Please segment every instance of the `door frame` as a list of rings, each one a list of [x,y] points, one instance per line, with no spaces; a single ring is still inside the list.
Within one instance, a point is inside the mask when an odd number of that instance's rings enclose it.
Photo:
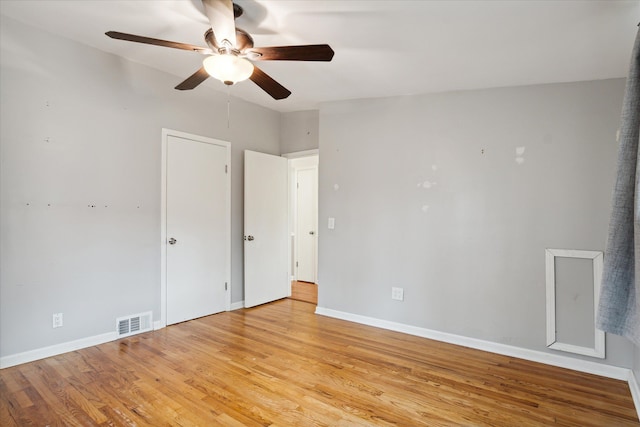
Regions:
[[[297,239],[295,227],[295,195],[293,186],[295,181],[296,170],[291,165],[291,160],[307,157],[318,156],[318,162],[317,169],[319,169],[320,156],[319,155],[319,149],[309,150],[287,153],[281,155],[289,160],[288,176],[289,208],[289,231],[288,260],[288,269],[290,281],[296,279],[295,264],[295,254],[292,242],[292,239]],[[318,279],[319,263],[318,248],[319,230],[316,230],[316,254],[315,281],[317,285]],[[319,193],[319,180],[317,180],[318,191]],[[316,215],[317,221],[319,225],[319,217]],[[319,214],[319,199],[317,209]]]
[[[161,267],[160,312],[160,322],[154,322],[154,329],[158,329],[167,326],[167,217],[167,172],[168,150],[168,138],[171,136],[225,147],[226,153],[226,191],[225,202],[227,207],[226,218],[225,222],[227,231],[225,244],[226,250],[227,264],[225,274],[225,280],[228,285],[226,290],[225,305],[225,310],[230,312],[231,304],[231,196],[231,164],[230,159],[231,146],[230,142],[202,136],[165,128],[162,128],[161,171],[161,218],[160,233]]]

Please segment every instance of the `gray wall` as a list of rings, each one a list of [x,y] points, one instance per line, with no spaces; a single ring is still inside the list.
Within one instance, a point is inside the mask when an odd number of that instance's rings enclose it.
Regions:
[[[615,137],[620,118],[624,79],[523,87],[329,103],[320,107],[319,306],[326,308],[524,348],[553,352],[545,346],[545,248],[604,250],[617,148]],[[631,368],[634,348],[624,338],[608,335],[606,363]],[[391,300],[391,286],[404,287],[405,301]],[[326,230],[327,217],[336,217],[335,230]]]
[[[0,356],[4,356],[113,331],[116,317],[153,309],[155,319],[159,319],[160,289],[160,188],[161,128],[165,127],[232,142],[232,302],[243,300],[242,247],[242,149],[251,149],[279,155],[280,114],[236,99],[231,100],[231,127],[227,129],[227,96],[204,86],[187,93],[172,89],[181,79],[150,69],[2,17],[0,28],[0,123],[1,210],[0,305]],[[52,329],[52,313],[64,312],[64,328]],[[241,117],[251,117],[251,127],[240,124]]]
[[[318,149],[319,143],[319,110],[309,110],[307,111],[302,111],[282,113],[281,118],[281,139],[280,143],[281,153],[285,154],[294,152]]]
[[[633,372],[636,378],[636,381],[640,381],[640,347],[635,346],[633,350]]]

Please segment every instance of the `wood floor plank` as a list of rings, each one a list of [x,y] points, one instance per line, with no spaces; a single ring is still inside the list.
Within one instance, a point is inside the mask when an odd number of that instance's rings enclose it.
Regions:
[[[18,424],[15,419],[8,407],[8,401],[3,401],[5,402],[0,401],[0,422],[2,426],[7,427],[12,427],[22,425],[28,425],[24,423]]]
[[[316,315],[313,304],[286,299],[271,304],[210,316],[97,346],[6,369],[0,371],[0,419],[2,425],[175,426],[489,426],[640,426],[627,383],[434,341]]]
[[[318,285],[314,283],[298,281],[292,281],[291,286],[291,299],[311,303],[317,305],[318,297]]]

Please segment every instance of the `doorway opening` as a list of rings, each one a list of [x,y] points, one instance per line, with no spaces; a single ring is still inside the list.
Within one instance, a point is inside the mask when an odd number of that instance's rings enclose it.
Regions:
[[[318,150],[301,152],[285,155],[289,160],[289,231],[290,235],[289,244],[290,260],[291,298],[317,304],[318,286],[317,274],[318,266],[318,175],[319,157]]]

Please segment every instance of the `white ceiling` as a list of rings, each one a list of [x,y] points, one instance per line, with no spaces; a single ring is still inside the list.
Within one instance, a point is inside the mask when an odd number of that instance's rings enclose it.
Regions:
[[[256,46],[329,43],[335,51],[333,62],[259,62],[261,68],[293,92],[287,100],[275,101],[251,82],[241,82],[230,89],[233,95],[278,111],[292,111],[316,108],[319,102],[508,86],[626,77],[632,47],[640,18],[640,0],[571,1],[567,0],[442,1],[322,0],[236,0],[246,11],[235,23],[253,35]],[[117,1],[97,0],[0,0],[0,13],[42,29],[175,75],[177,84],[201,66],[202,56],[196,53],[110,39],[103,34],[112,30],[205,46],[203,35],[208,26],[199,0],[158,1],[140,0]],[[210,78],[205,84],[226,94],[226,87]]]

